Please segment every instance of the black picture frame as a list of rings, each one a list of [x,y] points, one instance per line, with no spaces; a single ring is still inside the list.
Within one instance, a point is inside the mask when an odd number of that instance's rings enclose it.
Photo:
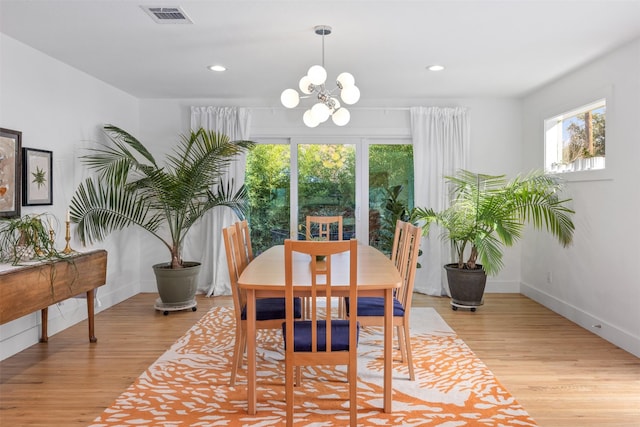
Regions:
[[[20,217],[21,199],[21,184],[22,152],[21,148],[22,142],[22,132],[4,128],[0,128],[0,218],[13,218]]]
[[[22,155],[23,161],[22,183],[23,193],[23,206],[48,205],[53,205],[53,170],[52,151],[29,148],[24,147]]]

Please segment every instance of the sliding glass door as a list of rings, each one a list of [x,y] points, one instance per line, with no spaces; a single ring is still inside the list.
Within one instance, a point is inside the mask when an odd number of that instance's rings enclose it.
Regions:
[[[379,144],[368,144],[368,183],[367,187],[368,201],[368,228],[369,244],[386,253],[390,253],[394,237],[396,220],[408,220],[409,211],[413,208],[414,185],[413,152],[411,145],[393,143]]]
[[[255,253],[259,253],[274,245],[283,244],[284,240],[290,236],[290,210],[291,206],[290,187],[290,148],[288,144],[257,144],[247,156],[247,167],[245,181],[248,191],[249,207],[247,215],[251,230],[252,249]]]
[[[246,181],[249,197],[249,208],[248,217],[252,232],[252,244],[256,253],[283,242],[287,237],[304,239],[304,231],[306,215],[343,216],[343,239],[356,238],[384,251],[390,246],[397,217],[404,210],[408,211],[413,205],[413,165],[411,145],[405,140],[391,140],[343,139],[311,140],[301,139],[283,140],[278,143],[260,143],[248,154]]]
[[[304,239],[305,233],[304,228],[307,216],[343,216],[343,239],[356,238],[356,222],[355,218],[356,204],[356,174],[355,170],[356,156],[356,149],[355,144],[319,144],[294,144],[297,161],[297,186],[291,190],[297,192],[297,215],[295,219],[298,225],[299,239]],[[337,236],[338,230],[332,230],[332,234]]]

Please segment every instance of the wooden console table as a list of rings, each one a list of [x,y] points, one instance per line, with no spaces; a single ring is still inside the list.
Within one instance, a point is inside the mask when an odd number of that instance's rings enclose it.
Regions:
[[[6,323],[41,309],[42,325],[42,334],[39,342],[47,342],[48,307],[59,302],[86,292],[90,342],[96,342],[94,327],[94,303],[95,289],[106,283],[107,252],[103,249],[69,256],[68,258],[25,266],[12,267],[0,272],[0,324]]]

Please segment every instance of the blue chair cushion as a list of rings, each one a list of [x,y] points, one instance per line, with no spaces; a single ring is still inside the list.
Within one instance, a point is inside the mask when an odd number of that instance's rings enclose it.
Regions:
[[[264,320],[283,319],[286,317],[285,306],[285,298],[258,298],[256,301],[256,321]],[[301,299],[299,298],[294,298],[294,318],[302,318]],[[246,320],[246,305],[242,311],[241,316],[242,320]]]
[[[294,351],[299,352],[310,352],[312,348],[312,338],[311,334],[312,330],[312,321],[296,321],[294,324]],[[332,346],[332,351],[342,351],[349,350],[349,320],[340,320],[336,319],[331,322]],[[326,321],[322,320],[318,320],[317,327],[318,351],[326,351]],[[286,323],[283,321],[282,328],[286,348]],[[357,336],[359,336],[360,325],[357,321]]]
[[[384,316],[384,297],[359,297],[357,303],[357,316]],[[400,301],[394,298],[393,303],[393,315],[400,317],[404,316],[405,311]],[[348,315],[349,313],[349,298],[345,298],[345,302]]]

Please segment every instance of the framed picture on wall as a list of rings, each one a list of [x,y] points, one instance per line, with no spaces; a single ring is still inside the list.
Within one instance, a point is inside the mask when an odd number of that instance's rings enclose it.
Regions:
[[[23,148],[23,172],[22,176],[23,186],[23,206],[40,205],[53,205],[52,194],[53,187],[52,182],[52,152],[50,151],[28,148]]]
[[[21,146],[21,132],[4,128],[0,128],[0,217],[11,218],[16,217],[20,217],[21,197],[21,157],[22,153]]]

